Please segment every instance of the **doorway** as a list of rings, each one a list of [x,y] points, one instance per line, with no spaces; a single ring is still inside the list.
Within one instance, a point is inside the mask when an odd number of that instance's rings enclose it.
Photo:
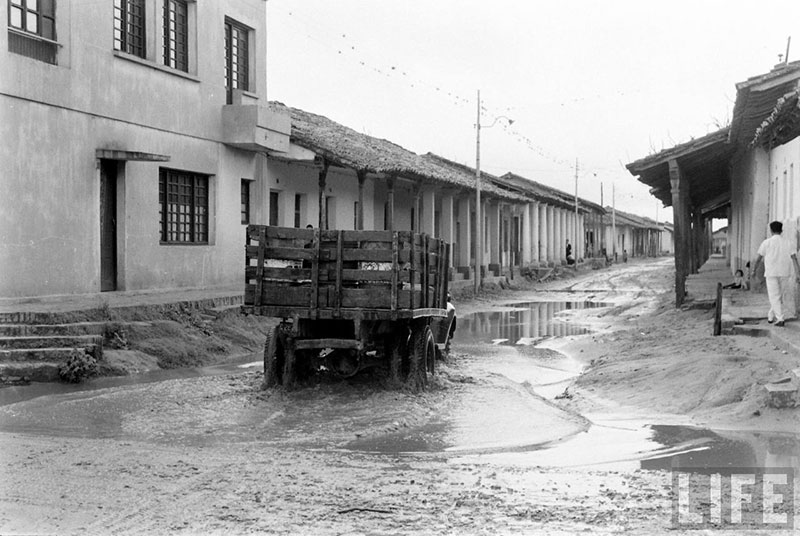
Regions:
[[[118,161],[112,160],[100,159],[100,252],[101,274],[101,292],[117,290],[117,193]]]

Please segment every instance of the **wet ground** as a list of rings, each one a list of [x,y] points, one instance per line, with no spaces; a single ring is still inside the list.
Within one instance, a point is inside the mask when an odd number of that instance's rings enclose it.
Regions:
[[[453,456],[453,461],[486,464],[569,467],[598,466],[624,471],[680,467],[729,466],[800,467],[800,438],[796,435],[728,431],[723,434],[702,428],[634,419],[612,414],[585,415],[581,431],[564,430],[566,436],[543,440],[536,412],[544,402],[562,397],[585,364],[572,357],[539,345],[544,342],[561,337],[588,335],[594,330],[571,313],[612,306],[612,303],[589,301],[558,301],[552,292],[545,301],[509,303],[503,311],[476,312],[460,318],[454,352],[463,354],[473,376],[492,376],[500,382],[474,386],[468,393],[448,402],[448,411],[419,426],[364,439],[355,439],[340,446],[345,449],[378,454],[445,453]],[[100,438],[139,439],[121,428],[121,424],[135,408],[135,394],[149,384],[234,374],[261,369],[261,362],[255,354],[224,365],[158,371],[123,377],[103,378],[80,384],[38,384],[0,389],[0,406],[16,405],[0,414],[4,432]],[[267,434],[262,415],[255,411],[251,416],[238,415],[237,429],[227,430],[226,440],[249,441]],[[267,429],[290,425],[298,416],[289,414],[269,422]],[[481,346],[494,346],[490,359],[472,357],[483,353]],[[198,443],[214,444],[219,437],[202,434]],[[334,413],[317,415],[319,420],[335,419]],[[551,414],[546,422],[553,429]]]
[[[623,532],[654,534],[669,529],[669,471],[676,468],[743,467],[800,467],[800,439],[796,434],[704,429],[674,415],[607,410],[578,414],[561,403],[587,364],[582,357],[555,350],[568,339],[591,339],[608,330],[615,307],[641,298],[642,289],[612,276],[608,287],[597,289],[594,281],[572,285],[569,292],[547,292],[459,317],[452,361],[443,364],[429,391],[421,395],[387,391],[361,380],[322,384],[289,393],[259,391],[261,361],[255,355],[227,365],[100,379],[78,386],[48,384],[0,389],[0,452],[4,452],[0,504],[0,533],[304,533],[391,532],[401,525],[415,533],[528,533]],[[358,520],[340,516],[358,514]]]

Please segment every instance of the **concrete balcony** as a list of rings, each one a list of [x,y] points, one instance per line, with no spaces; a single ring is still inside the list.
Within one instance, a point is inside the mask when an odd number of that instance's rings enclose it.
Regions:
[[[291,121],[289,113],[283,110],[279,111],[255,104],[235,104],[223,106],[222,114],[223,134],[223,144],[251,151],[285,153],[289,152],[291,128]]]

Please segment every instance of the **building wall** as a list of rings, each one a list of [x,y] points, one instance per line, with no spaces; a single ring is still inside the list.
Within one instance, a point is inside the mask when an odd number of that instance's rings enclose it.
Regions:
[[[800,184],[797,184],[800,172],[800,137],[795,139],[770,151],[770,182],[769,221],[781,221],[784,225],[784,237],[791,240],[795,250],[800,244],[798,233],[798,217],[800,217]]]
[[[266,180],[256,176],[256,154],[222,145],[222,108],[226,101],[223,76],[224,24],[226,15],[254,29],[251,44],[251,92],[242,95],[243,102],[266,104],[264,59],[266,13],[264,0],[190,3],[190,73],[184,73],[161,66],[158,40],[154,37],[160,29],[161,2],[147,1],[148,59],[142,60],[113,50],[113,2],[58,2],[56,15],[57,39],[60,45],[57,66],[8,52],[8,9],[0,9],[0,71],[14,76],[0,76],[0,167],[3,171],[0,210],[0,297],[99,292],[100,288],[100,178],[96,149],[106,149],[158,154],[170,157],[168,162],[124,161],[117,183],[117,269],[119,290],[230,285],[241,281],[241,249],[245,239],[240,217],[240,179]],[[209,245],[160,245],[158,189],[160,167],[209,174]]]
[[[746,272],[746,264],[755,260],[757,249],[761,242],[767,237],[770,209],[770,190],[769,165],[770,155],[760,147],[746,152],[734,161],[731,172],[731,218],[729,224],[730,231],[728,244],[731,249],[731,273],[740,268]]]

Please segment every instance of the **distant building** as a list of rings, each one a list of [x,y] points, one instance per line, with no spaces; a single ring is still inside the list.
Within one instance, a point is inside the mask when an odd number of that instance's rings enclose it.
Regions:
[[[712,253],[717,254],[726,255],[727,245],[727,233],[729,227],[725,226],[712,233]]]

